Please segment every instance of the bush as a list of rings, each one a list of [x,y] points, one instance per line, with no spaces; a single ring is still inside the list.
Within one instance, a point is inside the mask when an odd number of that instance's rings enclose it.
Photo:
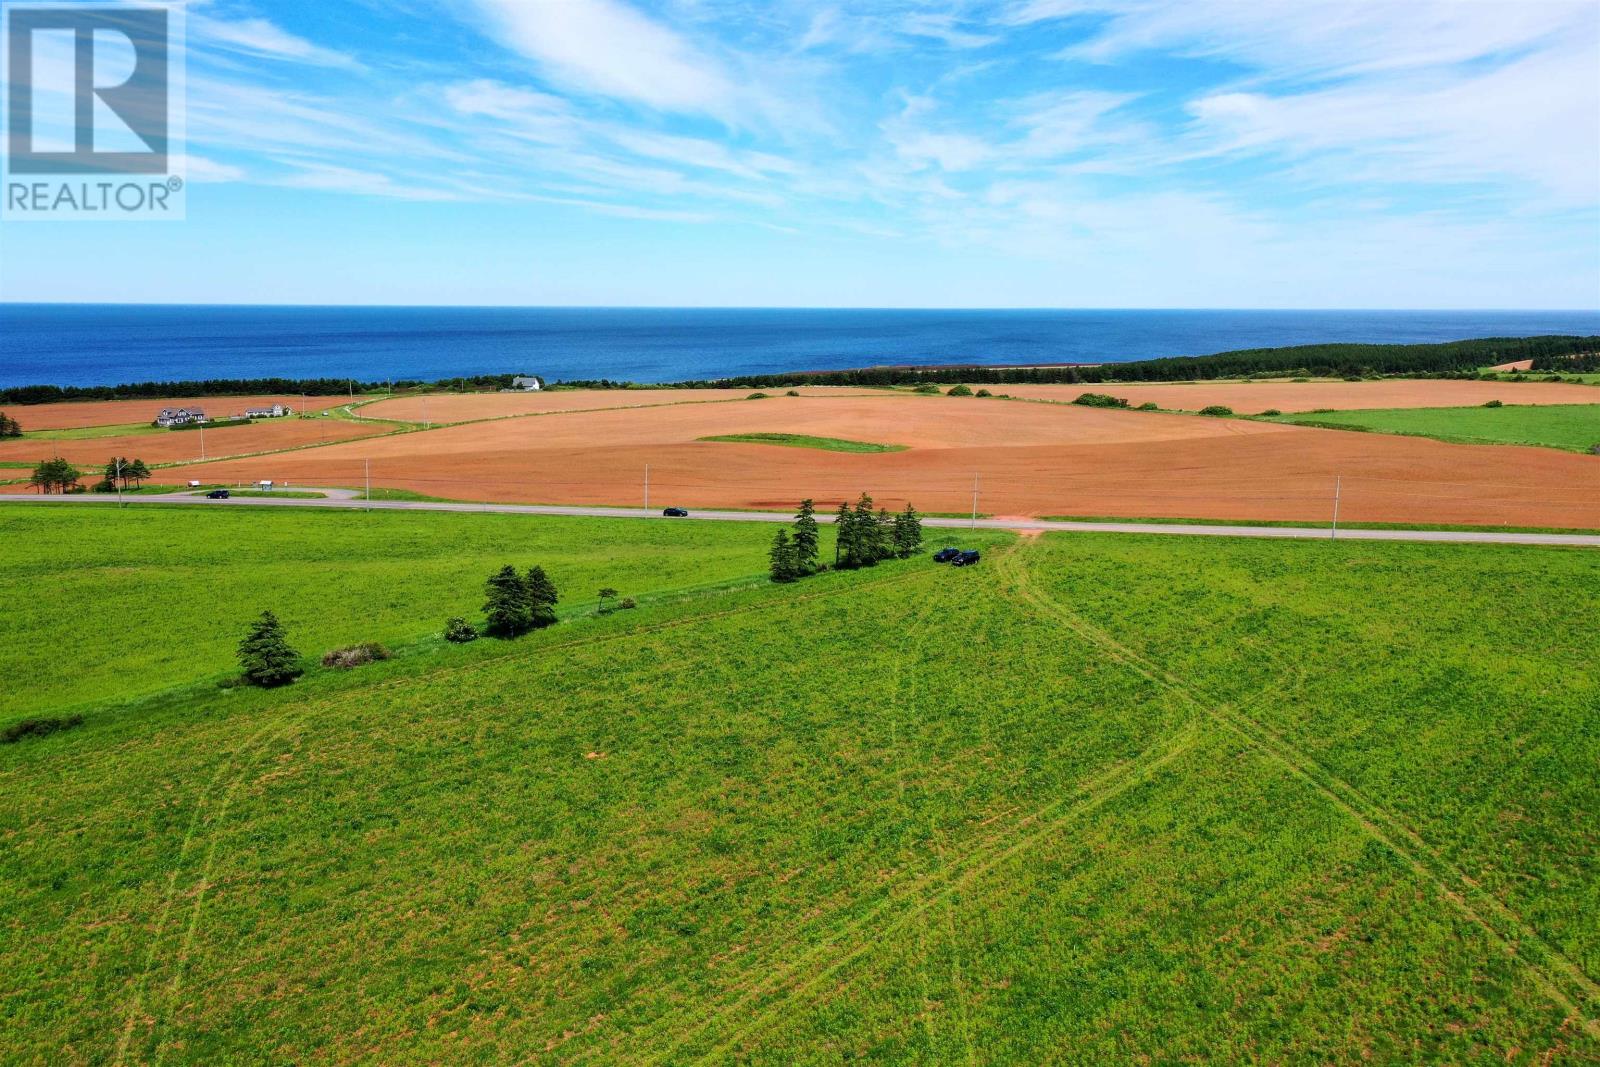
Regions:
[[[1234,411],[1229,407],[1221,405],[1210,405],[1200,410],[1199,414],[1204,416],[1217,417],[1230,417],[1234,415]]]
[[[47,736],[54,733],[77,727],[85,721],[81,714],[61,717],[28,718],[12,724],[0,732],[0,743],[11,744],[28,737]]]
[[[977,397],[984,398],[992,397],[992,393],[987,389],[980,388],[975,394]]]
[[[371,642],[366,642],[357,645],[331,651],[324,655],[321,662],[324,667],[346,670],[372,662],[390,659],[392,655],[387,648],[380,644]]]
[[[1484,403],[1482,406],[1485,408],[1499,408],[1504,406],[1502,401],[1495,399]]]
[[[618,607],[622,610],[632,610],[638,607],[636,599],[632,597],[625,597],[619,603]]]
[[[785,396],[790,397],[799,397],[800,395],[797,390],[791,389],[785,393]]]
[[[942,392],[937,385],[930,383],[926,383],[916,387],[914,392],[925,395],[938,395]]]
[[[1268,409],[1260,413],[1262,417],[1277,417],[1282,415],[1282,412],[1278,409]]]
[[[973,396],[972,390],[966,384],[958,384],[950,389],[946,394],[947,396],[960,397],[968,397]]]
[[[447,620],[443,636],[445,640],[455,643],[466,643],[477,640],[480,635],[476,627],[460,617],[453,617]]]
[[[769,398],[768,394],[761,392],[756,392],[751,394],[746,398],[749,400],[757,400]]]
[[[1146,402],[1138,406],[1137,410],[1142,411],[1156,411],[1160,410],[1159,405],[1154,402]]]
[[[1125,408],[1129,407],[1129,402],[1125,399],[1105,394],[1091,393],[1082,393],[1072,403],[1077,405],[1104,408]]]

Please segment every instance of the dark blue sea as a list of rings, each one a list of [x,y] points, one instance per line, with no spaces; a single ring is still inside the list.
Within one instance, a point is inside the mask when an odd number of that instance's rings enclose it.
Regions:
[[[1160,310],[993,310],[248,307],[0,304],[0,387],[33,384],[86,385],[213,378],[344,377],[373,381],[497,373],[535,374],[550,380],[601,379],[662,382],[768,372],[849,368],[883,364],[1106,362],[1320,342],[1406,343],[1539,334],[1600,334],[1600,311],[1557,312]]]

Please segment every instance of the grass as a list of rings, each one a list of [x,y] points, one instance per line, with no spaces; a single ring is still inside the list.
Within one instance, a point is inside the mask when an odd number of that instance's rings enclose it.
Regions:
[[[146,693],[232,673],[234,647],[248,621],[265,608],[277,612],[306,656],[368,639],[398,646],[429,637],[452,615],[476,617],[483,601],[483,580],[503,563],[546,565],[572,611],[602,586],[613,586],[627,596],[761,575],[773,530],[761,525],[697,523],[690,530],[679,524],[576,518],[537,519],[514,515],[253,508],[108,508],[103,505],[0,506],[0,604],[0,678],[31,680],[27,686],[0,685],[0,720]],[[70,650],[71,668],[58,669],[63,647]]]
[[[1202,526],[1237,526],[1328,530],[1331,523],[1287,520],[1186,518],[1060,515],[1042,517],[1041,521],[1064,522]],[[1390,530],[1574,534],[1593,534],[1600,531],[1582,528],[1562,528],[1497,525],[1355,522],[1340,521],[1339,530]]]
[[[779,433],[754,432],[703,437],[698,440],[714,442],[747,443],[763,444],[850,453],[884,453],[905,451],[907,446],[856,441],[810,435]]]
[[[1600,443],[1600,403],[1565,405],[1507,405],[1498,408],[1464,407],[1363,410],[1287,415],[1267,420],[1311,426],[1429,437],[1455,443],[1535,445],[1573,451],[1587,451]]]
[[[255,498],[312,499],[325,499],[328,495],[322,492],[289,490],[269,490],[229,489],[230,497]],[[194,490],[195,493],[203,490]]]
[[[168,432],[166,428],[157,427],[148,422],[130,424],[108,425],[29,431],[24,433],[23,439],[46,441],[84,440],[157,434]]]
[[[995,550],[970,571],[912,563],[659,601],[507,643],[483,642],[311,677],[283,691],[191,691],[88,714],[76,730],[0,747],[0,870],[12,937],[0,941],[9,1058],[218,1063],[271,1057],[287,1061],[713,1063],[961,1062],[1581,1062],[1599,1055],[1600,883],[1594,876],[1600,670],[1591,654],[1593,554],[1576,550],[1056,535]],[[389,538],[342,545],[345,561],[385,564]],[[60,573],[51,546],[29,539],[41,590]],[[675,552],[694,560],[722,534],[701,526]],[[539,519],[520,527],[535,542],[568,520]],[[595,520],[573,543],[625,524]],[[330,587],[317,606],[342,612]]]

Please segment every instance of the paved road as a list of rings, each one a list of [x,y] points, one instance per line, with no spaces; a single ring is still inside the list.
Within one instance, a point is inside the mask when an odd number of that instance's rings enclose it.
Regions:
[[[292,492],[328,492],[328,498],[238,497],[216,502],[190,493],[147,495],[127,498],[127,504],[180,504],[213,507],[290,507],[487,513],[650,519],[663,519],[659,512],[624,508],[399,501],[363,501],[355,491],[295,486]],[[1219,525],[1055,521],[1020,519],[982,519],[924,518],[925,527],[1063,531],[1183,536],[1219,536],[1287,539],[1328,539],[1332,533],[1325,528]],[[1337,537],[1346,540],[1552,545],[1600,548],[1600,535],[1460,531],[1339,529]],[[783,523],[792,522],[792,515],[779,513],[703,510],[691,512],[692,520]],[[43,496],[42,495],[0,495],[0,503],[59,504],[66,503],[117,505],[117,497],[108,495]],[[831,522],[831,516],[818,515],[819,522]]]

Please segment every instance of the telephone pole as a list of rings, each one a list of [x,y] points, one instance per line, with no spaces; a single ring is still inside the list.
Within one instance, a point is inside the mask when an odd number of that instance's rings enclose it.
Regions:
[[[365,491],[366,507],[366,511],[370,512],[371,492],[370,469],[370,459],[364,460],[365,466],[365,479],[366,487]]]
[[[1331,530],[1330,539],[1337,539],[1337,534],[1342,486],[1342,474],[1336,477],[1336,486],[1333,513],[1333,518]]]
[[[122,476],[121,464],[122,464],[120,456],[115,462],[116,477],[119,507],[125,506],[123,499]]]
[[[199,429],[200,441],[201,461],[205,460],[206,456],[205,448],[204,427],[204,423],[200,423]]]
[[[650,466],[646,463],[644,477],[644,509],[647,513],[650,509]]]
[[[978,510],[980,478],[979,474],[974,475],[972,510],[971,527],[975,529]]]

